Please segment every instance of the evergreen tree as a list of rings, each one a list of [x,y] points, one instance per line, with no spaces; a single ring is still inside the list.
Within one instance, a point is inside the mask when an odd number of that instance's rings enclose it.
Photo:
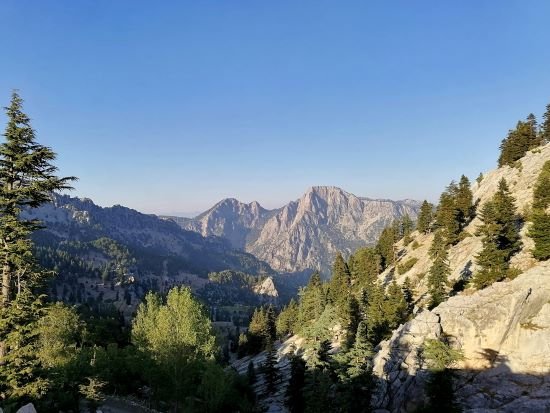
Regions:
[[[338,253],[333,264],[332,275],[329,285],[329,300],[339,309],[349,295],[350,290],[351,278],[350,272],[348,267],[341,254]]]
[[[304,390],[306,369],[306,364],[302,357],[298,355],[293,355],[290,359],[290,376],[286,392],[286,404],[291,413],[303,413],[305,409],[305,403],[303,391]]]
[[[380,266],[381,264],[381,269],[384,269],[391,265],[395,264],[395,248],[394,244],[398,239],[398,235],[394,226],[390,226],[383,229],[376,246],[376,252],[380,255],[381,259]]]
[[[323,313],[326,303],[326,298],[319,272],[315,272],[311,277],[307,285],[300,293],[300,311],[299,315],[300,321],[299,325],[302,327],[318,317]]]
[[[482,249],[476,258],[479,269],[472,281],[477,288],[483,288],[506,277],[508,273],[510,257],[521,249],[521,243],[518,225],[518,218],[516,212],[515,201],[509,191],[506,181],[502,179],[499,183],[499,187],[493,198],[484,205],[481,212],[481,219],[484,223],[478,230],[477,235],[482,235]]]
[[[384,310],[384,300],[385,298],[384,289],[378,282],[371,287],[371,289],[363,291],[361,299],[363,308],[364,318],[367,325],[367,330],[369,341],[373,344],[378,344],[380,340],[384,337],[388,330],[388,324]]]
[[[408,315],[407,310],[408,306],[403,291],[394,280],[388,287],[386,298],[384,302],[384,310],[386,322],[390,331],[396,328],[404,321],[405,321]]]
[[[273,342],[276,338],[276,318],[274,310],[272,306],[262,307],[255,309],[250,322],[248,333],[248,348],[251,353],[254,354],[265,348],[268,342]]]
[[[370,372],[371,365],[370,360],[374,352],[373,347],[368,337],[368,330],[365,321],[361,321],[358,326],[353,346],[348,354],[348,367],[347,371],[350,378],[354,378]]]
[[[468,178],[463,174],[459,182],[456,201],[456,207],[458,211],[458,218],[461,229],[463,229],[471,220],[473,218],[474,212],[473,194],[470,188],[470,182]]]
[[[535,247],[532,252],[534,257],[539,261],[548,260],[550,257],[550,214],[540,210],[534,210],[532,214],[532,223],[530,228],[528,234],[535,242]]]
[[[531,219],[532,223],[529,229],[528,235],[535,241],[535,247],[533,251],[533,256],[538,260],[546,260],[550,258],[550,215],[547,211],[550,205],[550,161],[547,161],[543,166],[536,183],[533,198],[533,210],[531,214]]]
[[[279,373],[277,365],[277,353],[274,346],[270,340],[267,344],[265,361],[262,368],[266,383],[266,387],[267,393],[272,394],[276,389],[277,382],[279,377]]]
[[[446,288],[450,271],[448,260],[448,248],[441,232],[442,231],[436,231],[433,242],[429,252],[433,262],[428,275],[428,285],[431,298],[430,307],[434,307],[444,301],[447,295]]]
[[[544,144],[550,143],[550,104],[546,105],[546,110],[543,116],[543,122],[541,126],[540,134],[540,138],[543,145]]]
[[[418,219],[417,228],[419,232],[424,233],[429,233],[430,229],[433,218],[433,205],[426,200],[424,200],[421,206],[419,215]]]
[[[443,412],[456,413],[461,411],[461,410],[455,399],[453,384],[454,378],[454,371],[452,367],[455,363],[463,357],[460,351],[452,349],[447,343],[437,340],[427,340],[423,349],[424,356],[428,364],[428,368],[430,372],[430,377],[426,386],[426,391],[429,401],[429,405],[420,411],[426,413],[436,413]]]
[[[369,247],[358,249],[349,261],[353,263],[350,267],[352,277],[355,282],[353,288],[359,290],[362,288],[370,288],[376,281],[378,275],[381,271],[381,259],[380,255],[375,248]]]
[[[368,338],[366,322],[361,322],[358,327],[354,345],[347,355],[348,362],[347,367],[347,379],[344,383],[345,399],[348,412],[366,412],[370,411],[370,405],[372,382],[372,363],[371,358],[374,352],[373,347]]]
[[[458,186],[453,182],[452,182],[441,195],[439,204],[436,211],[436,228],[444,231],[444,236],[447,243],[452,245],[458,242],[461,229],[460,222],[459,211],[457,207],[457,201]]]
[[[330,352],[332,348],[331,342],[327,339],[316,341],[313,345],[312,352],[310,356],[307,361],[307,366],[312,369],[315,369],[323,371],[330,371],[331,367]]]
[[[502,142],[500,147],[501,151],[498,162],[498,166],[512,165],[526,154],[526,152],[537,147],[544,142],[537,130],[537,124],[534,115],[530,114],[525,122],[521,121],[518,122],[514,130],[509,131],[508,135]]]
[[[546,210],[550,205],[550,161],[546,161],[537,179],[533,193],[533,209]]]
[[[5,108],[8,118],[8,123],[4,134],[5,142],[0,145],[0,240],[3,248],[0,254],[2,266],[2,286],[0,308],[6,308],[14,297],[14,284],[17,279],[17,292],[25,285],[33,286],[36,274],[28,273],[29,262],[32,258],[31,243],[29,238],[31,233],[41,228],[39,221],[21,218],[21,213],[26,207],[35,208],[49,201],[53,192],[70,188],[69,183],[74,177],[60,178],[55,175],[57,168],[51,163],[57,155],[50,149],[35,142],[35,133],[30,124],[30,120],[22,110],[22,99],[14,91],[10,106]]]
[[[279,314],[276,321],[276,331],[278,337],[282,338],[289,334],[294,334],[296,331],[296,324],[298,320],[299,312],[299,307],[296,301],[292,298],[288,305],[283,308],[283,309]]]
[[[484,174],[480,172],[480,173],[476,179],[476,183],[477,181],[478,185],[482,183],[480,182],[482,182],[484,177],[483,175]]]
[[[407,304],[407,313],[411,313],[413,309],[414,305],[414,288],[411,281],[409,277],[407,276],[404,281],[402,287],[404,297]]]
[[[335,410],[337,406],[333,406],[333,393],[332,389],[334,384],[328,371],[320,369],[314,369],[307,371],[304,389],[305,409],[306,413],[330,412]]]
[[[360,308],[359,304],[356,298],[352,295],[347,297],[344,303],[343,308],[340,312],[341,316],[342,325],[346,331],[346,338],[344,344],[344,348],[349,348],[353,345],[353,341],[355,337],[358,325],[361,319]]]
[[[403,242],[405,246],[409,244],[412,241],[410,236],[412,232],[414,229],[414,224],[412,220],[408,214],[406,214],[402,217],[401,224],[401,230],[403,238]]]
[[[69,184],[74,178],[60,178],[56,176],[57,168],[52,164],[56,156],[52,150],[36,142],[35,133],[30,124],[30,120],[22,110],[22,99],[14,91],[9,108],[5,108],[9,120],[4,135],[5,140],[0,146],[0,263],[2,269],[0,305],[0,400],[10,403],[20,399],[37,398],[42,396],[48,388],[48,383],[41,375],[40,365],[36,352],[37,341],[36,323],[42,311],[43,297],[38,295],[45,279],[45,272],[38,268],[34,259],[30,237],[33,232],[41,228],[40,222],[22,217],[22,211],[29,208],[35,208],[49,201],[53,192],[69,188]]]

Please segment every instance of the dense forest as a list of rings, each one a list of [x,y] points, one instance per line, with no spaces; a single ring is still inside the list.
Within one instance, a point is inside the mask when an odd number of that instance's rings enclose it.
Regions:
[[[469,179],[463,175],[444,190],[436,207],[425,200],[416,223],[407,215],[383,230],[375,246],[361,248],[348,257],[336,255],[330,280],[324,282],[316,272],[293,300],[283,306],[272,303],[239,312],[231,307],[237,297],[250,307],[258,305],[250,288],[263,279],[240,272],[224,271],[209,274],[209,284],[196,295],[186,286],[172,286],[165,290],[151,283],[129,283],[141,259],[143,269],[148,261],[113,239],[104,237],[86,242],[65,242],[56,246],[34,245],[32,240],[42,226],[37,220],[25,218],[21,211],[48,203],[52,192],[70,189],[75,177],[58,177],[54,151],[36,142],[35,133],[17,92],[6,110],[8,122],[0,149],[0,229],[2,272],[2,292],[0,304],[0,406],[8,413],[31,401],[40,412],[77,411],[86,409],[93,411],[112,395],[132,398],[144,406],[161,411],[234,412],[258,411],[252,386],[260,373],[265,378],[267,394],[274,392],[282,385],[276,363],[276,343],[296,334],[304,339],[304,346],[291,354],[289,383],[284,395],[290,412],[366,412],[370,410],[372,357],[378,344],[422,308],[432,308],[466,288],[482,289],[500,280],[516,278],[520,271],[509,263],[521,247],[520,231],[524,222],[530,221],[528,234],[534,242],[533,256],[538,260],[550,259],[550,161],[545,164],[535,183],[533,203],[530,211],[517,211],[506,180],[501,180],[493,197],[481,205],[473,196]],[[452,389],[452,369],[462,355],[445,340],[427,340],[422,351],[433,375],[428,389],[429,403],[423,411],[457,411]],[[521,168],[516,162],[528,151],[550,142],[550,104],[540,127],[531,114],[503,139],[498,164]],[[483,221],[476,235],[482,237],[482,251],[475,257],[479,269],[469,279],[450,284],[448,248],[471,235],[464,229],[476,217]],[[415,248],[413,233],[435,233],[429,253],[432,264],[426,276],[429,294],[419,295],[410,279],[399,285],[393,276],[406,274],[415,263],[414,259],[402,261],[397,243]],[[101,280],[102,287],[135,308],[131,318],[102,295],[87,296],[84,279]],[[230,366],[230,361],[265,351],[265,360],[260,367],[250,363],[247,375],[238,375]],[[218,319],[231,320],[237,326],[225,334],[216,329],[209,304],[219,306]],[[391,267],[390,276],[382,279],[381,274]],[[155,261],[149,264],[157,269],[162,263]]]

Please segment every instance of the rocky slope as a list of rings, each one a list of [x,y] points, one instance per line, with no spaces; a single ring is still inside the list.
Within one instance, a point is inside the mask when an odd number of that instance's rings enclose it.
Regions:
[[[244,204],[232,199],[222,201],[208,211],[193,219],[179,220],[179,224],[186,229],[198,232],[205,236],[216,235],[229,239],[234,247],[241,248],[270,264],[276,270],[289,272],[310,269],[320,269],[324,274],[328,274],[335,255],[338,251],[347,254],[360,247],[374,242],[383,228],[395,219],[408,214],[414,219],[417,214],[419,203],[411,200],[397,201],[361,198],[335,187],[320,187],[311,187],[300,199],[291,202],[280,209],[270,211],[263,208],[257,203]]]
[[[512,194],[516,200],[517,211],[524,216],[532,202],[534,185],[544,163],[550,159],[550,143],[538,149],[527,153],[520,161],[516,167],[505,166],[485,173],[481,182],[474,182],[472,188],[474,199],[481,206],[494,195],[497,190],[499,181],[504,178],[508,184]],[[384,281],[396,279],[398,283],[402,283],[406,276],[410,278],[416,286],[419,297],[427,291],[427,279],[426,275],[431,265],[431,261],[428,252],[433,240],[433,234],[419,234],[414,231],[413,236],[416,246],[414,242],[404,247],[402,242],[397,243],[398,259],[397,265],[404,263],[413,257],[418,260],[406,273],[398,274],[395,267],[389,267],[379,278]],[[449,263],[452,271],[450,281],[467,280],[476,271],[475,256],[481,249],[481,238],[475,235],[481,221],[477,216],[465,229],[468,236],[457,244],[449,249]],[[537,263],[532,256],[533,240],[527,236],[529,222],[523,225],[521,230],[522,250],[512,258],[511,265],[520,270],[525,271]]]
[[[247,244],[257,236],[257,230],[262,227],[265,223],[276,211],[272,211],[265,209],[257,202],[246,204],[232,198],[228,198],[221,201],[205,212],[192,219],[176,219],[176,222],[185,229],[197,232],[205,236],[209,236],[213,235],[225,238],[229,240],[233,247],[244,250]]]
[[[391,339],[382,343],[374,361],[374,373],[379,379],[373,402],[374,407],[395,412],[413,411],[425,401],[424,388],[428,374],[418,354],[426,339],[448,336],[453,346],[462,350],[465,359],[459,364],[455,385],[457,400],[467,411],[500,412],[547,412],[550,408],[550,263],[546,262],[529,270],[511,282],[501,282],[470,295],[457,295],[431,311],[424,311],[394,332]]]
[[[374,361],[374,374],[379,380],[372,404],[381,411],[403,412],[410,411],[421,405],[424,399],[424,387],[428,374],[418,355],[425,339],[448,336],[452,344],[464,353],[464,359],[457,367],[456,393],[458,400],[468,412],[548,412],[550,408],[550,262],[536,262],[531,255],[534,242],[526,235],[529,225],[526,221],[521,231],[523,248],[512,260],[512,266],[524,272],[513,281],[495,283],[486,289],[474,292],[468,289],[451,298],[431,311],[420,311],[414,319],[399,328],[390,339],[381,343]],[[527,153],[514,168],[507,166],[488,172],[481,182],[473,184],[474,199],[478,199],[481,205],[493,196],[501,178],[505,178],[516,201],[516,205],[520,214],[528,210],[532,200],[534,184],[543,164],[550,159],[550,144]],[[407,273],[398,274],[395,268],[389,268],[380,277],[385,283],[395,278],[399,284],[408,276],[415,286],[418,303],[423,302],[427,288],[427,272],[432,264],[427,253],[434,236],[414,233],[414,242],[405,247],[398,243],[399,265],[414,257],[418,260]],[[476,270],[475,257],[481,249],[481,239],[474,234],[481,223],[476,217],[465,230],[471,234],[449,250],[449,261],[452,272],[451,283],[468,280]]]

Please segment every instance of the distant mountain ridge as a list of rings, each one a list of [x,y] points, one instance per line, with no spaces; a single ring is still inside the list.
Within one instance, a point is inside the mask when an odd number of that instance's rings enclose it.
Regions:
[[[420,205],[419,201],[409,200],[398,201],[360,197],[333,186],[315,186],[308,189],[302,197],[278,209],[270,210],[264,208],[257,202],[243,203],[231,198],[222,200],[207,211],[192,219],[180,218],[173,219],[184,229],[197,232],[204,236],[218,236],[228,239],[234,247],[251,253],[259,259],[268,263],[273,269],[285,272],[300,271],[308,269],[318,269],[327,275],[334,256],[339,251],[347,254],[362,246],[374,243],[383,228],[394,220],[408,214],[415,220]]]
[[[90,199],[76,198],[65,195],[55,195],[50,203],[24,213],[31,218],[36,218],[44,222],[46,228],[38,232],[36,237],[39,245],[43,244],[54,245],[62,241],[78,241],[85,242],[104,237],[112,239],[134,250],[138,255],[162,258],[173,258],[177,260],[177,268],[168,268],[174,272],[184,271],[205,276],[209,272],[230,269],[255,274],[268,274],[273,273],[272,269],[249,253],[233,248],[227,240],[214,236],[204,237],[196,232],[185,230],[175,223],[152,215],[143,214],[135,210],[118,205],[108,208],[101,207],[93,203]]]

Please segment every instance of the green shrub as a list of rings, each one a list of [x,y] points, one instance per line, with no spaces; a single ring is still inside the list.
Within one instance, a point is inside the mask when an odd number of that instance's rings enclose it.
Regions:
[[[407,272],[418,262],[418,258],[412,257],[411,257],[403,263],[398,265],[397,267],[397,271],[399,275],[405,274]]]

